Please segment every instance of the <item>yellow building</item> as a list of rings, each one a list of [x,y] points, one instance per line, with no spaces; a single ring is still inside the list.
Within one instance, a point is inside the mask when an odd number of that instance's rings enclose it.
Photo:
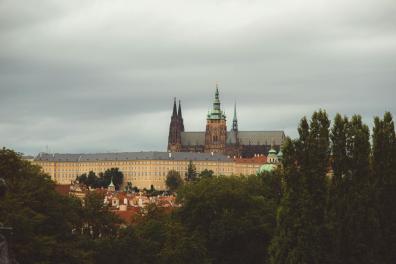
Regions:
[[[156,190],[166,190],[165,182],[168,171],[173,170],[178,171],[183,178],[186,174],[188,165],[190,161],[194,164],[198,173],[206,169],[213,171],[215,175],[227,175],[225,176],[245,174],[244,175],[256,174],[261,165],[266,162],[258,162],[252,159],[252,162],[239,162],[222,154],[210,153],[174,152],[125,152],[121,153],[76,154],[56,154],[40,153],[33,161],[35,164],[40,165],[45,173],[49,174],[54,181],[59,184],[69,184],[79,175],[92,171],[97,174],[111,168],[117,168],[124,173],[124,183],[129,182],[140,189],[146,188],[149,189],[152,184]]]

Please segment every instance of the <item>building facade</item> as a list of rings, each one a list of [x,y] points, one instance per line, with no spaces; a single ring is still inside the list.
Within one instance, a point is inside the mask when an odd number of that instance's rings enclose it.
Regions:
[[[77,176],[92,171],[96,173],[104,172],[108,169],[117,168],[124,173],[124,183],[129,182],[140,189],[150,189],[152,184],[156,190],[166,190],[165,182],[167,174],[170,170],[177,170],[184,179],[190,160],[194,164],[198,173],[206,169],[213,171],[215,175],[247,175],[256,174],[262,164],[265,163],[265,157],[247,160],[240,162],[239,159],[234,159],[219,153],[166,152],[125,152],[123,153],[74,154],[55,154],[41,153],[34,159],[33,163],[42,167],[43,171],[51,176],[52,179],[58,184],[69,184],[76,179]]]
[[[185,132],[184,125],[181,109],[181,104],[179,100],[178,111],[175,98],[173,108],[169,130],[168,143],[168,151],[181,152],[193,152],[220,153],[232,157],[242,157],[246,158],[253,157],[257,155],[266,155],[271,147],[279,151],[285,137],[284,131],[238,131],[238,122],[236,110],[236,105],[234,105],[234,112],[231,131],[227,131],[226,114],[221,110],[221,105],[218,86],[216,85],[215,97],[213,102],[213,106],[212,110],[208,112],[206,127],[205,131],[199,132]]]

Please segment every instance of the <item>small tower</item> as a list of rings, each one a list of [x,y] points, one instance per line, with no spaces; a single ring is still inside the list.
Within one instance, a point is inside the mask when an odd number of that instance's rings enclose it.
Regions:
[[[115,190],[115,186],[113,182],[113,180],[111,177],[111,181],[109,185],[108,186],[107,190],[110,192],[114,192]]]
[[[213,103],[213,109],[208,113],[207,118],[207,122],[205,136],[205,152],[225,153],[226,140],[227,136],[226,118],[225,114],[221,109],[220,105],[221,105],[219,97],[218,83],[216,85],[215,97]]]

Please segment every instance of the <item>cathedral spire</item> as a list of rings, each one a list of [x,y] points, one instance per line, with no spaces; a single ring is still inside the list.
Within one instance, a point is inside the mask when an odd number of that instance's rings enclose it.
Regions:
[[[238,131],[238,123],[237,119],[236,106],[236,101],[234,104],[234,110],[233,123],[232,130],[234,131]]]
[[[180,124],[180,132],[184,132],[184,124],[182,114],[181,106],[181,102],[179,99],[178,113],[178,117]]]
[[[172,117],[176,117],[177,115],[176,99],[176,97],[174,97],[174,101],[173,110]]]
[[[178,111],[178,117],[181,118],[182,118],[181,102],[181,101],[182,100],[179,100]]]

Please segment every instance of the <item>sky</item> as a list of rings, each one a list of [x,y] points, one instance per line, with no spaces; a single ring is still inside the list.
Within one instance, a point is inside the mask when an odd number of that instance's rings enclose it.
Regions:
[[[284,130],[287,136],[296,137],[298,121],[319,108],[325,109],[332,119],[337,112],[350,116],[357,113],[370,125],[374,116],[382,115],[386,110],[396,115],[396,0],[293,0],[241,0],[159,1],[103,0],[44,0],[38,1],[0,0],[0,145],[30,155],[46,151],[57,153],[88,153],[97,152],[166,150],[170,118],[174,96],[181,100],[186,131],[201,131],[205,129],[207,111],[211,108],[216,82],[218,80],[222,107],[228,118],[228,127],[231,127],[234,100],[237,102],[239,130]]]

